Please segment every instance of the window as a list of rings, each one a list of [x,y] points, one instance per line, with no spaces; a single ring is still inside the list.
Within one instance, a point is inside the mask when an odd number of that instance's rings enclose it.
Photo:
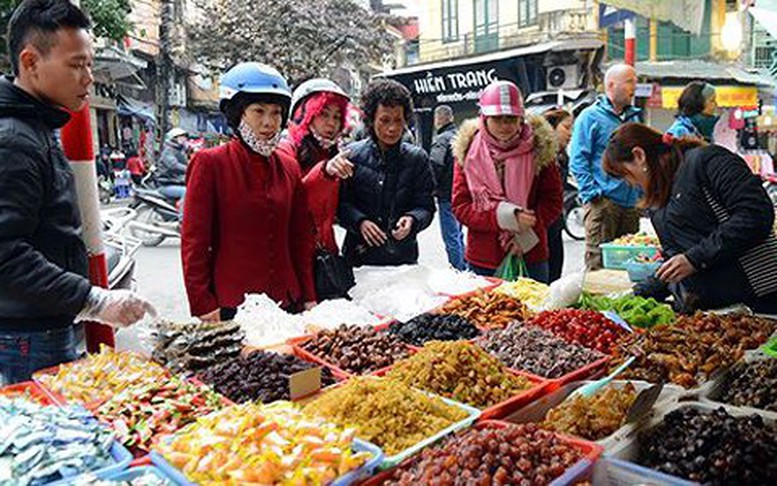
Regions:
[[[458,0],[442,0],[442,30],[443,42],[448,42],[457,41],[459,33],[458,30]]]
[[[524,27],[537,24],[538,20],[538,0],[518,0],[519,16],[519,26]]]
[[[475,39],[475,52],[485,52],[498,49],[498,0],[475,0],[474,10],[475,24],[475,29],[474,33]]]

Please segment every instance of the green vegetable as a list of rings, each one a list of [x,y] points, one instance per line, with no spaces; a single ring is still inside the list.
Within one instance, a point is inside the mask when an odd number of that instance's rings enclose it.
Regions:
[[[577,307],[588,310],[605,311],[614,311],[633,327],[648,328],[658,325],[671,324],[676,318],[675,314],[669,305],[659,303],[655,299],[629,295],[616,298],[592,295],[584,292],[581,297]]]

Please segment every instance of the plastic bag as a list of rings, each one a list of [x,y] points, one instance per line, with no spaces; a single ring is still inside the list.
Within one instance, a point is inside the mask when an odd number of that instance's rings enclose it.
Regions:
[[[512,282],[522,277],[529,277],[527,268],[523,258],[510,254],[505,257],[505,258],[497,269],[494,276],[503,280]]]
[[[550,298],[548,304],[548,309],[559,309],[569,307],[578,302],[583,290],[583,285],[586,273],[582,272],[569,275],[558,280],[552,283],[550,287]]]

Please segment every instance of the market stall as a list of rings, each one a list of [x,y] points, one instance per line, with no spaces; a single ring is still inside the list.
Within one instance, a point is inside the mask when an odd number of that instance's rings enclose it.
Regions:
[[[578,289],[572,304],[558,309],[559,290],[525,279],[502,283],[463,275],[439,275],[420,266],[363,272],[354,301],[330,302],[299,316],[287,315],[264,297],[250,297],[236,322],[212,324],[158,322],[149,338],[148,354],[106,349],[80,360],[36,373],[34,381],[0,390],[0,466],[0,483],[22,484],[149,485],[228,484],[575,484],[587,481],[597,484],[684,484],[695,482],[774,484],[777,480],[777,399],[776,320],[747,313],[677,315],[665,304],[627,294],[601,296]],[[409,304],[375,300],[369,294],[387,283]],[[649,247],[653,242],[639,239],[619,242],[622,247]],[[639,257],[640,251],[620,249],[622,263]],[[621,365],[622,371],[605,384],[597,381]]]

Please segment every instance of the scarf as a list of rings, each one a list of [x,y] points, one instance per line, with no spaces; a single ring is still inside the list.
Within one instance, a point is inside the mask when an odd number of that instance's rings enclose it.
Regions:
[[[240,137],[249,148],[256,153],[265,157],[269,157],[279,144],[281,137],[281,132],[276,133],[274,137],[268,140],[261,140],[257,138],[253,131],[243,118],[241,120],[238,129]]]
[[[312,125],[309,128],[310,132],[313,137],[319,144],[323,149],[328,150],[335,145],[338,141],[337,137],[330,139],[325,137],[318,133]]]
[[[521,130],[510,141],[502,142],[493,137],[487,130],[484,117],[481,117],[479,130],[475,135],[466,156],[464,170],[475,207],[479,211],[490,211],[495,209],[500,202],[505,201],[524,208],[528,208],[528,201],[535,175],[535,167],[533,155],[534,143],[534,134],[530,124],[524,124]],[[504,248],[514,235],[504,231],[500,239]],[[503,181],[497,172],[497,164],[503,164]]]

